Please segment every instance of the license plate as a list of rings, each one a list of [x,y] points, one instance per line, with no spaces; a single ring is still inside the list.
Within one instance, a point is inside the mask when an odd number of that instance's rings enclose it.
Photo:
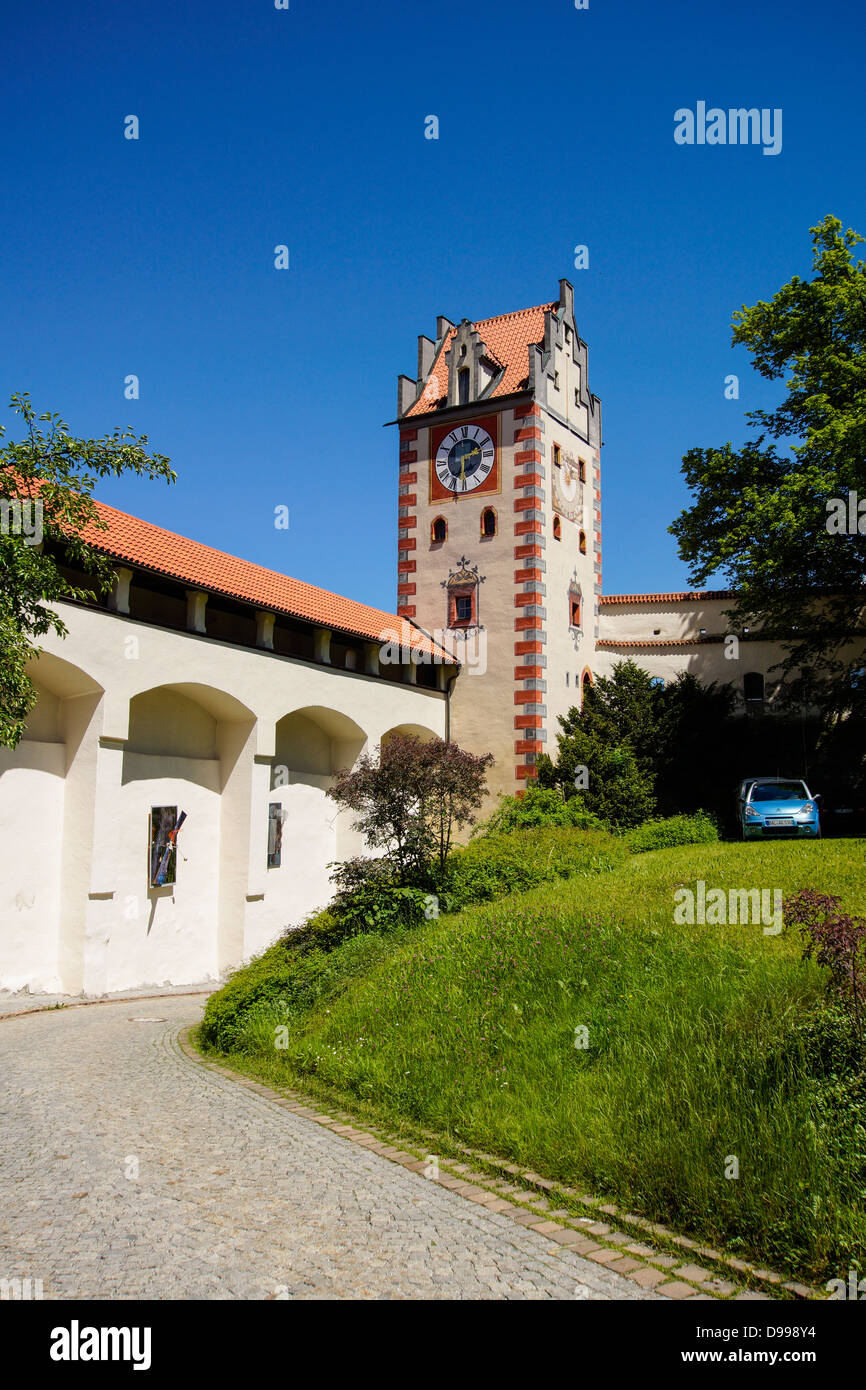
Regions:
[[[768,826],[775,827],[788,827],[793,826],[793,820],[788,818],[768,818],[766,822]]]

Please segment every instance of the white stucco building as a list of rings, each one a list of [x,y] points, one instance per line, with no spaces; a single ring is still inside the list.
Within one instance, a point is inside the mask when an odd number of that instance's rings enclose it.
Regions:
[[[324,794],[335,772],[398,731],[446,737],[453,659],[419,634],[413,651],[382,661],[382,635],[399,624],[393,616],[262,569],[103,507],[110,529],[90,537],[118,561],[116,590],[107,605],[59,604],[69,636],[44,638],[44,652],[31,668],[40,698],[17,749],[0,749],[0,989],[91,994],[216,979],[330,899],[328,864],[361,850],[342,812]],[[162,809],[187,815],[176,841],[174,883],[155,884],[151,840],[152,812]]]

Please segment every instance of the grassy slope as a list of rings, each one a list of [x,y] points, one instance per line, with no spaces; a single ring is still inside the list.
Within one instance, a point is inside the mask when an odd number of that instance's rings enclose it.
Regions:
[[[823,971],[800,964],[800,942],[788,933],[767,938],[758,927],[676,926],[672,922],[674,888],[702,877],[710,887],[815,888],[840,894],[848,908],[864,912],[863,841],[786,844],[696,845],[634,856],[609,873],[559,883],[439,920],[396,943],[358,944],[351,963],[352,987],[341,989],[339,962],[333,958],[333,988],[309,1010],[292,1013],[288,1050],[274,1051],[274,1025],[283,1016],[271,1004],[250,1021],[243,1044],[257,1072],[274,1080],[294,1081],[397,1121],[420,1123],[520,1161],[552,1177],[584,1184],[678,1228],[815,1278],[866,1249],[866,1220],[855,1190],[857,1181],[815,1123],[794,1024],[823,994]],[[588,1028],[589,1048],[574,1047],[577,1027]],[[730,1155],[739,1159],[739,1178],[724,1177]]]

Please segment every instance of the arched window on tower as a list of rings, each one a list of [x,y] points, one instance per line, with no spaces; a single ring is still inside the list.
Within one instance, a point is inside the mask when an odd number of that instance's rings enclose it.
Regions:
[[[573,628],[581,628],[581,598],[579,595],[572,593],[569,600],[570,606],[570,626]]]
[[[586,539],[586,533],[582,529],[579,534],[579,549],[581,554],[586,554],[587,550]]]
[[[433,521],[431,527],[431,544],[442,544],[447,538],[447,523],[443,517],[436,517]]]
[[[461,368],[458,372],[458,404],[462,405],[469,403],[470,395],[470,373],[468,368]]]
[[[553,538],[558,541],[561,540],[561,520],[559,516],[555,516],[553,520]]]
[[[746,703],[753,705],[763,704],[765,695],[765,684],[764,677],[761,673],[749,672],[743,676],[743,696]]]
[[[481,537],[495,537],[497,530],[497,522],[496,513],[493,508],[485,508],[481,515]]]

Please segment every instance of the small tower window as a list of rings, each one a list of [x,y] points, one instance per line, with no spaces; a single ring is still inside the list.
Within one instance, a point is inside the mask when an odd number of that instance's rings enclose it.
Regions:
[[[553,444],[553,460],[554,466],[558,467],[561,466],[561,446],[558,444]]]
[[[447,523],[443,517],[438,517],[433,520],[431,527],[431,543],[436,544],[443,543],[447,538]]]
[[[574,628],[580,628],[581,624],[581,600],[579,596],[572,595],[570,598],[570,626]]]
[[[448,626],[452,628],[474,625],[476,621],[476,611],[475,607],[476,593],[476,585],[451,591],[450,596]]]
[[[470,387],[470,374],[468,368],[461,368],[458,372],[458,404],[468,404],[470,397],[469,393]]]
[[[559,372],[555,370],[554,377],[554,389],[559,389],[560,383]]]
[[[496,514],[493,508],[485,508],[481,516],[481,533],[482,537],[492,537],[496,535],[497,527],[497,523]]]
[[[582,483],[586,481],[586,468],[584,459],[580,459],[578,462],[578,473],[579,479]]]
[[[579,395],[579,389],[575,387],[574,394],[574,403],[577,408],[580,404]]]
[[[558,541],[561,540],[561,520],[559,516],[555,516],[553,520],[553,538]]]
[[[579,534],[579,547],[580,553],[585,555],[587,550],[585,531],[581,530]]]

